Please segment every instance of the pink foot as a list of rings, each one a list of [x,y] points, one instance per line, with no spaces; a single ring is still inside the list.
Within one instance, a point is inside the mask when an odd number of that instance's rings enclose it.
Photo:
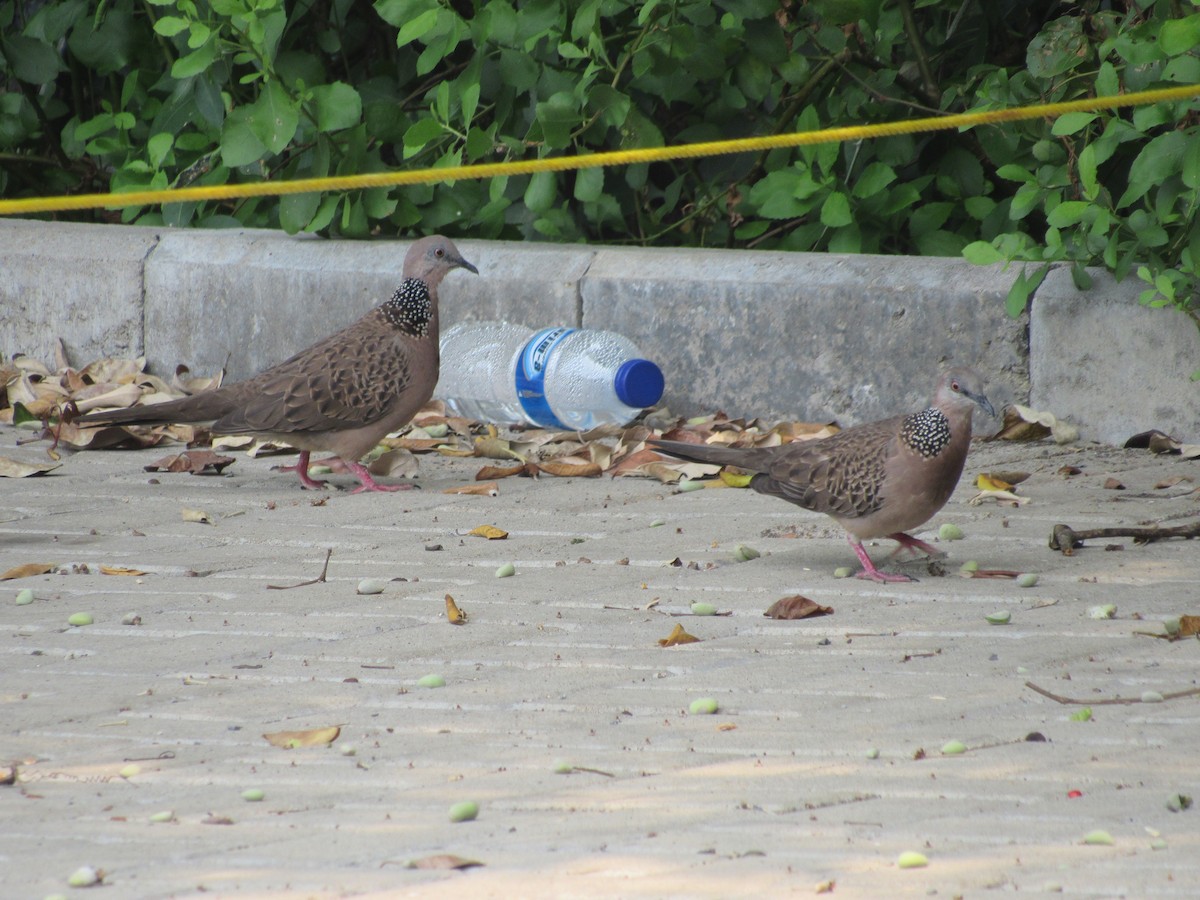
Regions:
[[[375,492],[394,492],[415,489],[416,485],[410,482],[406,482],[398,484],[381,485],[376,482],[366,468],[357,462],[345,462],[346,466],[360,480],[360,486],[351,491],[352,494],[370,491]]]
[[[923,553],[932,558],[938,559],[944,558],[949,554],[903,532],[897,532],[887,536],[891,539],[896,541],[900,545],[887,557],[890,559],[902,551],[907,551],[915,555]]]
[[[916,581],[915,579],[899,573],[891,574],[881,572],[874,566],[861,541],[848,534],[848,541],[863,566],[863,570],[856,575],[857,578],[868,580],[878,583],[900,583]]]
[[[310,451],[305,450],[300,452],[298,460],[296,464],[292,466],[281,466],[277,467],[279,471],[293,471],[297,472],[303,488],[318,490],[325,489],[328,485],[324,482],[316,481],[309,477],[308,472],[310,461]]]

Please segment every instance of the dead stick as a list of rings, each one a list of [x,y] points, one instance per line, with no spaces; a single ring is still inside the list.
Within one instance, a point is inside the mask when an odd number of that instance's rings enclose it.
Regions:
[[[1127,705],[1148,702],[1140,698],[1114,698],[1095,700],[1084,700],[1071,698],[1055,694],[1030,682],[1026,682],[1025,686],[1038,693],[1063,705],[1079,705],[1083,706],[1106,705]],[[1200,687],[1162,695],[1162,701],[1200,695]]]
[[[1200,520],[1186,525],[1167,527],[1152,526],[1148,527],[1115,527],[1075,531],[1066,525],[1058,524],[1054,526],[1049,542],[1050,549],[1059,551],[1068,556],[1072,555],[1075,548],[1081,547],[1084,541],[1089,539],[1119,537],[1133,537],[1138,543],[1148,543],[1167,538],[1178,537],[1189,539],[1200,537]]]
[[[301,587],[319,583],[325,583],[328,568],[333,549],[329,547],[320,575],[315,578],[295,584],[282,586],[276,585],[266,585],[267,589],[281,590]]]

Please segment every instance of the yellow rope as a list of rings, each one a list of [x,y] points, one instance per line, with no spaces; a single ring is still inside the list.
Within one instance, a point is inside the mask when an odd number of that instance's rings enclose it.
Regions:
[[[1200,97],[1200,85],[1187,85],[1105,97],[1099,97],[1007,109],[923,118],[861,126],[851,126],[770,136],[605,152],[581,156],[555,157],[508,162],[306,179],[281,182],[262,182],[9,200],[0,200],[0,215],[107,207],[116,208],[145,205],[383,187],[634,164],[845,141],[1058,116],[1068,112],[1091,111]]]

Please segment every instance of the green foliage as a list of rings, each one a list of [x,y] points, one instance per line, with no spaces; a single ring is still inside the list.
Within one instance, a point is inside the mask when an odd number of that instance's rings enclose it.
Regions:
[[[68,0],[42,5],[0,0],[0,61],[7,90],[0,96],[0,194],[7,197],[284,179],[600,152],[1023,105],[1200,81],[1200,17],[1191,0],[1161,0],[1144,8],[1091,0],[1075,4],[933,0],[811,0],[803,5],[761,0],[298,0]],[[1016,261],[1024,267],[1009,298],[1010,313],[1019,314],[1051,265],[1069,264],[1081,285],[1091,264],[1146,281],[1145,302],[1193,311],[1199,250],[1200,153],[1194,101],[969,129],[637,166],[407,187],[104,211],[95,218],[177,226],[263,226],[357,237],[415,231],[498,238],[965,256],[974,262]]]

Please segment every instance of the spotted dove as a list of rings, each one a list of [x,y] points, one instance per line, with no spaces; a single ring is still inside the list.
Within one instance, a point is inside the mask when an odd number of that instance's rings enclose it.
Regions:
[[[941,556],[935,548],[906,534],[932,518],[947,502],[960,478],[969,446],[973,411],[976,404],[992,416],[995,410],[982,391],[980,377],[968,368],[951,368],[938,379],[931,405],[922,411],[848,428],[827,438],[767,448],[739,449],[672,441],[649,441],[647,445],[677,457],[708,464],[732,465],[755,473],[749,485],[755,490],[831,516],[846,530],[848,539],[864,568],[857,577],[881,583],[911,581],[907,575],[882,573],[875,567],[862,544],[865,539],[888,537],[898,542],[901,549]]]
[[[301,450],[295,469],[304,487],[319,488],[325,485],[308,477],[310,452],[328,452],[340,458],[361,483],[352,493],[364,491],[397,491],[413,485],[379,485],[358,460],[388,434],[404,425],[430,399],[439,375],[438,285],[449,271],[459,267],[477,274],[476,267],[464,259],[449,238],[431,235],[414,243],[405,257],[402,282],[392,297],[343,330],[247,380],[164,403],[90,413],[75,420],[83,425],[122,424],[210,423],[213,433],[227,435],[249,434],[285,443]]]

